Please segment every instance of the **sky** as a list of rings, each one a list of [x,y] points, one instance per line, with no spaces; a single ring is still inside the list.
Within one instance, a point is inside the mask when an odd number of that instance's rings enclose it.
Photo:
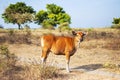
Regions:
[[[4,11],[9,5],[10,4],[15,4],[17,2],[25,2],[27,6],[32,6],[36,12],[40,11],[41,10],[46,10],[46,4],[51,4],[53,3],[57,5],[62,7],[66,12],[67,13],[71,16],[71,22],[73,22],[69,25],[73,28],[97,28],[108,27],[112,25],[113,18],[117,18],[120,17],[120,0],[0,0],[0,25],[1,25],[5,28],[17,28],[17,25],[9,24],[4,23],[4,21],[1,17],[1,14],[5,12]],[[40,25],[39,25],[32,23],[27,24],[32,28],[40,28]]]

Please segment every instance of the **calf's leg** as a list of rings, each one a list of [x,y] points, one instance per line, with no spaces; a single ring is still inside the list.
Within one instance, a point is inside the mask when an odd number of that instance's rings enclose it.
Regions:
[[[49,53],[48,49],[44,48],[43,47],[41,58],[42,63],[46,62],[47,57]]]
[[[70,72],[69,65],[70,60],[70,56],[68,52],[66,55],[66,71],[69,72]]]

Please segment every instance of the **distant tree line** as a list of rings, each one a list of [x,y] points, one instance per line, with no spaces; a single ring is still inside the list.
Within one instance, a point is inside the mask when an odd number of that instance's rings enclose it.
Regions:
[[[29,23],[34,22],[34,23],[42,26],[42,28],[49,29],[55,29],[53,28],[57,27],[61,30],[68,29],[69,31],[70,27],[69,25],[71,22],[71,16],[64,11],[62,7],[58,6],[55,4],[46,4],[46,10],[39,10],[37,13],[31,6],[27,6],[24,2],[18,2],[15,4],[10,4],[5,10],[2,15],[3,20],[4,18],[5,23],[9,23],[16,24],[18,25],[18,29],[21,29],[25,23],[28,27],[30,27],[26,24]],[[112,21],[113,25],[110,27],[120,29],[120,18],[113,18],[113,23]],[[3,28],[3,26],[0,26],[0,28]]]
[[[23,2],[18,2],[15,4],[11,4],[7,7],[2,15],[3,20],[4,18],[5,23],[9,23],[16,24],[18,25],[18,29],[20,29],[24,26],[22,25],[33,22],[36,24],[40,25],[44,28],[50,29],[54,29],[57,25],[60,29],[62,29],[61,25],[67,24],[66,25],[62,27],[65,27],[70,28],[69,24],[71,23],[71,19],[70,15],[65,12],[62,7],[58,6],[55,4],[47,4],[46,6],[46,10],[41,10],[37,12],[30,6],[28,6]]]

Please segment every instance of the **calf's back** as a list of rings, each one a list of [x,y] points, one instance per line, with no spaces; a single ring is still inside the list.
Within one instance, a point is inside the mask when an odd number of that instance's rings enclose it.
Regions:
[[[57,55],[65,55],[66,52],[70,53],[70,55],[74,55],[72,54],[77,50],[75,48],[74,37],[62,36],[55,36],[51,34],[47,35],[44,35],[41,39],[41,43],[42,49],[47,49],[45,50],[50,51]]]

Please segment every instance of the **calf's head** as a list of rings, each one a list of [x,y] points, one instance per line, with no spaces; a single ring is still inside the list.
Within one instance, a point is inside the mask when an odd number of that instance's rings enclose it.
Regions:
[[[84,37],[86,34],[85,32],[78,32],[72,31],[72,33],[75,37],[75,40],[80,43],[81,42],[83,41]]]

